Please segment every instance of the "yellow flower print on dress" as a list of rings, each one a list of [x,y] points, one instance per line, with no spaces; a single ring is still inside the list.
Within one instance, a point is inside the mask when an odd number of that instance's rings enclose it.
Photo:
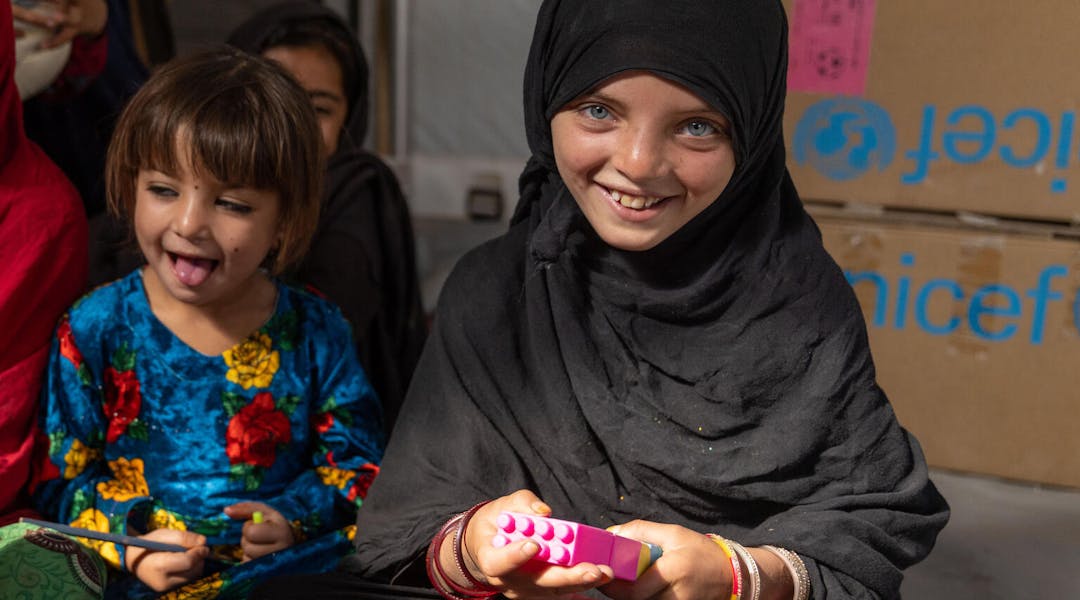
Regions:
[[[161,508],[153,512],[148,520],[147,526],[148,530],[165,529],[187,531],[186,524],[169,511]]]
[[[344,489],[350,480],[356,475],[355,471],[340,469],[334,467],[324,466],[316,467],[316,471],[323,483],[328,486],[335,486],[339,489]]]
[[[83,444],[81,440],[75,439],[64,458],[65,463],[64,478],[69,480],[75,478],[84,471],[88,464],[101,458],[101,450]]]
[[[225,376],[228,380],[241,386],[245,389],[268,387],[279,367],[280,359],[278,351],[273,350],[270,337],[264,333],[259,332],[251,336],[240,344],[224,352],[223,357],[229,369]]]
[[[102,532],[111,532],[108,517],[98,509],[88,508],[80,513],[76,519],[69,524],[72,526]],[[111,567],[120,568],[119,553],[114,543],[80,537],[77,540],[96,551]]]
[[[115,479],[98,483],[97,490],[103,498],[121,502],[149,495],[148,485],[144,476],[144,467],[143,460],[139,458],[129,460],[120,456],[117,460],[109,462],[109,466],[114,475]]]
[[[224,583],[219,572],[211,576],[196,581],[171,591],[158,597],[161,600],[209,600],[217,597]]]
[[[354,541],[357,528],[355,524],[351,524],[346,527],[342,530],[346,537],[350,541]]]

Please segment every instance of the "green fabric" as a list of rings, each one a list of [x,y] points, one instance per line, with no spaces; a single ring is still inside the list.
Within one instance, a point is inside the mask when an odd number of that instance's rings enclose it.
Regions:
[[[101,558],[71,538],[52,530],[22,523],[16,523],[0,528],[0,600],[51,600],[61,598],[66,600],[99,599],[103,597],[103,584],[106,578],[106,568]]]

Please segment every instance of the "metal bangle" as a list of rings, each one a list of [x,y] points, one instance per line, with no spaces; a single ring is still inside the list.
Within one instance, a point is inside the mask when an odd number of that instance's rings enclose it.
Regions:
[[[810,582],[807,570],[801,558],[794,552],[785,548],[768,545],[761,546],[771,551],[783,561],[791,574],[794,589],[793,594],[793,600],[808,600],[810,591]]]
[[[761,592],[761,582],[760,571],[757,562],[747,548],[739,544],[729,540],[730,545],[740,557],[747,568],[749,576],[749,585],[748,589],[750,596],[750,600],[760,600]]]

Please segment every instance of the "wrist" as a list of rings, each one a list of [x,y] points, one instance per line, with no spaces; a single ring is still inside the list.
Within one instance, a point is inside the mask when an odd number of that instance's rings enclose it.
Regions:
[[[473,556],[468,550],[467,537],[468,526],[478,511],[491,501],[485,501],[476,504],[463,514],[462,518],[457,526],[454,538],[453,555],[458,569],[467,581],[470,587],[484,591],[496,591],[488,583],[485,576]]]
[[[466,528],[472,517],[488,502],[482,502],[463,513],[454,516],[443,525],[433,538],[428,550],[425,562],[429,579],[437,592],[448,600],[466,600],[491,597],[498,593],[497,589],[487,584],[480,568],[466,548]]]
[[[137,549],[134,551],[126,551],[124,558],[121,562],[123,569],[137,576],[137,561],[140,554]]]

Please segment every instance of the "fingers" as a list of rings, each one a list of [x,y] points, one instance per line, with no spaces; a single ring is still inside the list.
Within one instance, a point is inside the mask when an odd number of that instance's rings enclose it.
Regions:
[[[636,520],[623,524],[617,525],[607,528],[607,531],[620,536],[661,546],[663,548],[673,548],[678,545],[680,538],[686,536],[689,531],[684,528],[668,524],[663,524],[641,520]]]
[[[275,520],[268,520],[261,523],[256,523],[252,521],[245,523],[242,535],[244,540],[256,545],[265,545],[291,541],[291,529],[285,521]],[[285,536],[286,531],[289,535]]]
[[[294,542],[292,528],[284,516],[269,505],[261,502],[241,502],[226,507],[224,511],[231,519],[246,520],[243,527],[241,543],[245,561],[254,559],[291,546]],[[258,519],[255,513],[259,513]]]
[[[163,591],[194,580],[201,576],[204,561],[209,555],[210,550],[205,544],[205,537],[191,532],[166,529],[157,529],[141,537],[158,541],[179,544],[189,548],[184,552],[159,552],[131,546],[126,549],[128,569],[155,591]]]
[[[490,577],[504,577],[524,566],[535,556],[539,553],[540,549],[536,543],[530,540],[519,540],[500,549],[490,547],[490,541],[487,548],[479,549],[478,554],[482,556],[484,574]]]
[[[525,544],[525,539],[501,549],[493,548],[492,541],[497,533],[496,520],[499,514],[504,511],[521,512],[531,514],[549,515],[552,510],[533,493],[527,490],[521,490],[497,499],[484,506],[472,517],[464,531],[462,550],[467,563],[474,563],[485,577],[496,577],[504,575],[524,565],[539,552],[539,547],[534,543]]]
[[[272,507],[262,502],[241,502],[226,507],[225,512],[230,518],[246,520],[243,527],[241,543],[245,561],[255,559],[291,546],[294,542],[292,529],[287,519]]]
[[[48,10],[34,10],[14,5],[12,7],[13,18],[50,29],[56,27],[64,15]]]
[[[243,561],[253,560],[284,549],[290,547],[293,541],[291,529],[286,528],[277,528],[270,524],[260,524],[256,525],[249,522],[245,527],[245,531],[241,541],[241,547],[243,551]]]
[[[538,497],[531,490],[520,490],[500,499],[505,502],[498,502],[499,506],[498,511],[509,511],[548,516],[551,514],[551,508]]]
[[[206,548],[206,539],[204,535],[188,531],[163,528],[159,528],[139,537],[150,540],[180,545],[190,549]]]
[[[539,562],[531,562],[541,549],[533,540],[519,540],[502,548],[489,548],[484,557],[484,571],[493,582],[512,590],[524,590],[530,588],[542,588],[545,594],[567,594],[584,591],[612,581],[613,573],[610,566],[582,563],[569,567],[557,566]]]
[[[40,47],[44,49],[54,48],[69,42],[79,35],[94,36],[101,34],[107,24],[108,10],[103,0],[81,0],[70,4],[64,10],[59,7],[46,7],[31,9],[16,6],[12,7],[14,17],[23,21],[37,25],[53,31],[53,35],[41,42]]]
[[[209,547],[204,546],[191,549],[183,553],[172,553],[164,552],[152,553],[143,559],[146,564],[142,570],[153,569],[156,573],[157,586],[151,585],[160,591],[182,585],[199,578],[203,570],[203,563],[209,552]]]
[[[231,518],[238,520],[251,520],[255,512],[260,512],[265,520],[269,520],[274,515],[284,520],[284,518],[271,506],[261,502],[247,501],[233,504],[225,507],[224,512]]]
[[[568,593],[585,591],[612,581],[613,573],[609,565],[598,565],[590,563],[580,563],[571,567],[563,567],[553,566],[542,569],[542,573],[535,581],[537,585],[547,588],[558,590],[559,593]]]
[[[602,586],[601,591],[607,596],[616,600],[639,600],[659,598],[664,598],[666,591],[670,590],[670,582],[667,581],[662,572],[654,567],[645,572],[634,581],[614,580]]]
[[[512,598],[517,597],[554,596],[561,597],[587,591],[610,582],[613,577],[609,566],[600,566],[588,563],[581,563],[571,567],[549,566],[536,563],[531,563],[503,578],[492,579],[508,590],[503,594]]]
[[[670,588],[670,574],[666,573],[662,555],[650,568],[645,571],[633,582],[615,580],[603,586],[602,593],[618,600],[639,600],[647,598],[665,598]],[[610,527],[606,530],[617,535],[657,545],[664,549],[667,556],[669,548],[673,550],[685,543],[687,535],[700,536],[680,527],[641,520],[636,520],[623,524]]]
[[[611,581],[613,574],[610,567],[584,563],[569,567],[557,566],[532,560],[541,550],[534,540],[522,539],[501,547],[495,547],[492,542],[498,532],[496,521],[499,514],[506,511],[550,517],[552,509],[531,491],[521,490],[495,500],[478,510],[466,526],[463,547],[463,558],[467,567],[482,579],[499,588],[509,598],[553,597],[568,598]]]

